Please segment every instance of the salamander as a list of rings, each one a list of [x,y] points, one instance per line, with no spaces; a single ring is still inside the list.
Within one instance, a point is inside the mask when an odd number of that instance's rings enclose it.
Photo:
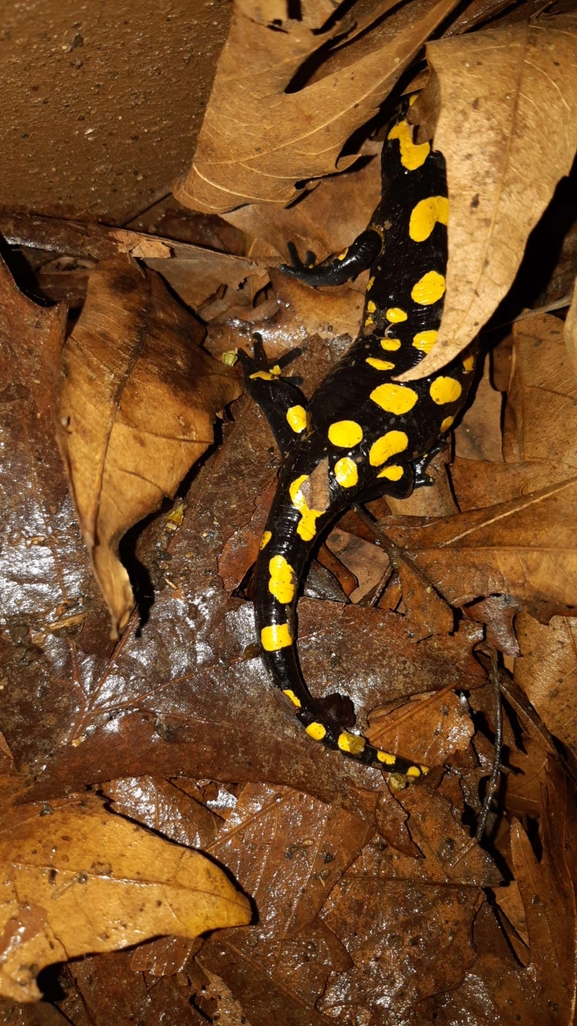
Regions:
[[[387,186],[367,229],[345,250],[315,266],[308,258],[302,265],[292,250],[293,265],[282,270],[313,286],[339,284],[370,268],[360,335],[307,401],[300,388],[282,376],[282,361],[270,366],[258,340],[252,357],[240,350],[248,390],[264,411],[283,457],[276,493],[261,541],[255,572],[255,616],[262,657],[274,684],[288,697],[309,737],[362,762],[414,778],[422,776],[428,768],[374,747],[354,729],[353,702],[338,694],[319,699],[311,696],[304,681],[296,649],[296,603],[312,550],[327,527],[350,506],[385,496],[408,498],[415,487],[432,483],[426,468],[465,402],[475,367],[475,351],[462,355],[433,375],[408,383],[397,382],[397,376],[419,364],[436,342],[443,307],[447,258],[448,203],[444,157],[427,142],[415,142],[407,105],[388,128],[382,152],[382,177]]]

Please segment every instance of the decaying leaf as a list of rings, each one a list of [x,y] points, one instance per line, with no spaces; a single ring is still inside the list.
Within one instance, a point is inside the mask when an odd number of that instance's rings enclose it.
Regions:
[[[577,288],[574,287],[573,296],[564,326],[564,336],[568,351],[570,355],[573,367],[573,373],[577,376]]]
[[[572,370],[571,360],[564,343],[562,322],[551,315],[537,315],[520,322],[514,326],[513,368],[508,390],[505,417],[503,450],[505,459],[508,463],[531,461],[537,471],[543,462],[549,468],[553,463],[565,465],[567,478],[577,470],[577,381]]]
[[[482,328],[511,285],[522,258],[529,233],[541,217],[560,178],[569,173],[577,147],[577,23],[570,18],[544,18],[526,25],[501,27],[460,38],[444,39],[428,44],[427,54],[440,83],[441,107],[434,143],[446,159],[450,210],[446,302],[435,350],[413,371],[404,376],[407,380],[434,372],[466,347]]]
[[[294,92],[286,91],[297,70],[322,45],[338,35],[342,28],[338,22],[321,34],[325,13],[308,6],[317,15],[315,28],[302,19],[275,16],[257,0],[244,0],[235,7],[230,33],[220,58],[210,101],[200,134],[195,159],[188,177],[174,188],[175,196],[184,205],[208,212],[221,213],[247,203],[264,202],[285,204],[295,198],[295,182],[334,172],[339,153],[353,130],[371,117],[435,27],[457,6],[455,0],[413,0],[411,17],[400,22],[398,32],[371,46],[371,35],[363,37],[356,61]],[[356,158],[348,157],[339,162],[340,171]]]
[[[576,993],[575,964],[576,938],[576,907],[575,858],[577,839],[574,801],[569,793],[566,777],[551,763],[547,769],[542,786],[541,803],[541,826],[543,849],[540,861],[536,856],[527,835],[518,822],[512,824],[511,839],[513,864],[524,907],[526,926],[529,941],[530,975],[539,982],[550,1006],[554,1006],[557,1022],[562,1023],[574,1022]]]
[[[251,917],[249,902],[214,863],[197,853],[169,843],[126,820],[110,814],[96,801],[68,800],[51,807],[38,805],[25,808],[0,831],[0,854],[4,884],[1,907],[0,995],[33,1002],[40,996],[34,977],[43,966],[94,951],[111,951],[165,932],[194,938],[209,929],[247,923]]]
[[[102,263],[91,278],[86,304],[63,353],[64,376],[58,414],[58,436],[82,530],[99,584],[111,613],[114,631],[123,630],[135,602],[127,572],[118,559],[118,541],[130,526],[158,507],[164,496],[171,496],[191,465],[213,441],[213,423],[216,413],[240,394],[240,384],[230,371],[198,347],[203,333],[199,323],[171,298],[161,280],[152,272],[143,272],[126,257]]]
[[[577,690],[575,685],[577,676],[576,649],[577,621],[573,618],[553,617],[548,625],[541,624],[526,613],[521,613],[516,619],[516,628],[521,649],[521,657],[515,663],[515,681],[521,687],[547,727],[573,752],[577,752]]]
[[[387,526],[387,531],[397,543],[407,547],[420,567],[448,601],[456,605],[466,604],[481,596],[493,593],[507,593],[519,599],[525,607],[537,610],[574,608],[577,604],[577,554],[575,520],[577,493],[577,479],[573,478],[523,497],[489,508],[431,521],[407,525],[400,520]]]

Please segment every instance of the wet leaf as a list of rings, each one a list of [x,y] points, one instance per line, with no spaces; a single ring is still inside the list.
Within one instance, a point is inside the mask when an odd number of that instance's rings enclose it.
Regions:
[[[214,415],[241,392],[238,380],[199,347],[202,331],[198,323],[173,301],[157,275],[143,272],[126,258],[103,263],[92,276],[84,311],[63,350],[64,377],[58,410],[59,438],[79,519],[98,582],[110,611],[114,632],[124,629],[135,602],[128,574],[118,557],[118,543],[128,528],[158,507],[165,496],[172,496],[187,471],[212,442]]]
[[[249,904],[219,868],[196,852],[173,846],[120,817],[112,816],[96,802],[68,801],[53,808],[33,806],[21,811],[18,822],[6,823],[0,835],[0,849],[5,883],[1,913],[3,942],[0,957],[0,993],[26,1002],[40,997],[35,981],[35,974],[46,965],[93,951],[110,951],[160,933],[176,933],[193,938],[209,929],[249,922],[251,915]]]

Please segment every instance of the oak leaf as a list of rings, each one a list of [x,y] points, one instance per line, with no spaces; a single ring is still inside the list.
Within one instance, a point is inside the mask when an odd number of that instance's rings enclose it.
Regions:
[[[220,868],[200,854],[169,843],[123,818],[109,814],[98,802],[73,800],[55,806],[30,806],[6,823],[0,834],[0,855],[4,885],[0,913],[0,995],[30,1002],[41,997],[34,977],[43,966],[91,952],[116,950],[165,932],[193,938],[208,930],[245,924],[251,919],[250,903],[234,886]]]

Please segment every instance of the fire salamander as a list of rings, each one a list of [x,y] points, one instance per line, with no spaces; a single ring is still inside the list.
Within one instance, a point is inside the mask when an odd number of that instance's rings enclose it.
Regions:
[[[339,694],[316,700],[310,695],[301,672],[296,651],[296,606],[299,590],[312,551],[326,527],[348,507],[384,496],[407,498],[415,487],[432,483],[426,468],[465,402],[474,369],[475,355],[465,355],[428,377],[404,385],[394,378],[418,364],[435,344],[444,301],[447,254],[448,203],[444,157],[427,142],[416,143],[406,115],[408,104],[387,133],[382,156],[383,181],[389,185],[367,229],[343,252],[315,266],[300,264],[292,249],[293,265],[282,270],[313,286],[340,284],[370,267],[361,334],[307,402],[301,391],[281,374],[282,361],[269,367],[260,342],[256,343],[253,358],[239,351],[249,392],[264,410],[283,457],[277,491],[260,545],[255,582],[255,614],[263,660],[274,682],[287,696],[310,737],[361,762],[416,779],[428,769],[374,747],[355,731],[353,702]]]

